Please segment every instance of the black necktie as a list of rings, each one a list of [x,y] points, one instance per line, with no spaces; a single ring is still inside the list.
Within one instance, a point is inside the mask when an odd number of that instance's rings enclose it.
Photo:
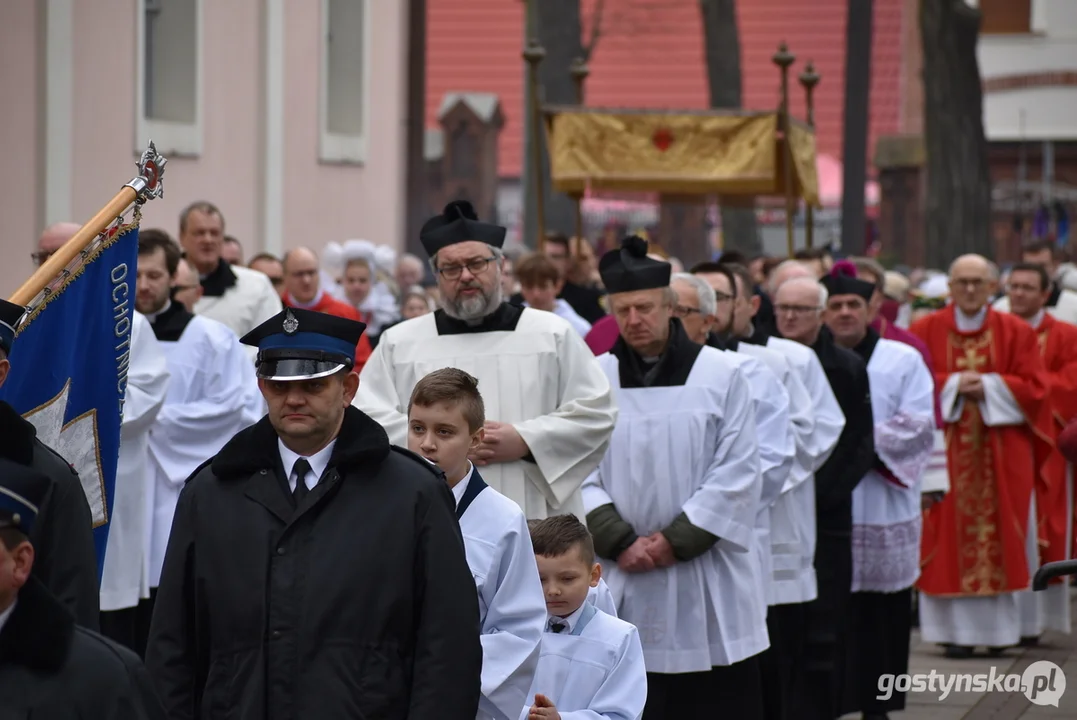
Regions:
[[[560,633],[564,631],[567,627],[567,623],[563,621],[559,620],[551,620],[550,625],[550,630],[554,633]]]
[[[313,471],[306,458],[299,458],[295,463],[293,467],[293,472],[296,476],[296,485],[293,493],[293,497],[297,507],[309,492],[304,478]]]

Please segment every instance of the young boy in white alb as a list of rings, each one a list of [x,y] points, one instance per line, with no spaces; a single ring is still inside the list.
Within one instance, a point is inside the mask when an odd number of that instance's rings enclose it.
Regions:
[[[549,615],[546,632],[542,636],[541,656],[531,691],[534,703],[523,709],[519,720],[635,720],[643,715],[647,695],[647,679],[642,648],[636,627],[598,609],[588,598],[590,589],[600,584],[601,568],[595,561],[595,553],[590,532],[574,515],[566,514],[528,523]]]
[[[415,386],[408,407],[408,447],[442,469],[455,498],[467,559],[478,590],[481,617],[483,660],[478,720],[516,720],[520,707],[529,701],[528,691],[538,662],[540,641],[547,618],[542,586],[536,569],[526,519],[519,505],[487,486],[467,456],[483,442],[484,405],[474,377],[456,368],[445,368],[426,375]]]

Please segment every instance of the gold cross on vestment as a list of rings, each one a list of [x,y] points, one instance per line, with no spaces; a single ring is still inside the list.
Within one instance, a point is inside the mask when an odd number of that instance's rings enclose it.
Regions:
[[[965,356],[956,358],[956,365],[958,370],[970,370],[974,372],[980,372],[980,368],[988,362],[987,358],[976,353],[975,349],[969,348],[965,350]]]
[[[995,530],[995,524],[987,521],[985,517],[979,515],[971,526],[966,527],[966,535],[975,535],[977,542],[983,543],[987,542],[990,535],[994,534]]]

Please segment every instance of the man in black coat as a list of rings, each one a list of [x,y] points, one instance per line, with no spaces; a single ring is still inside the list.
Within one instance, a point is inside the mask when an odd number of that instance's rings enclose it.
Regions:
[[[779,332],[785,337],[806,344],[815,351],[846,419],[845,426],[830,457],[816,473],[816,565],[818,598],[809,604],[803,689],[806,694],[798,715],[806,720],[831,720],[839,716],[838,707],[841,690],[844,625],[851,592],[853,563],[851,543],[853,490],[874,463],[874,426],[866,364],[857,354],[837,345],[821,318],[828,292],[814,277],[797,277],[786,281],[778,287],[774,300]]]
[[[0,458],[35,470],[51,480],[31,538],[37,557],[33,567],[34,574],[55,598],[70,611],[79,625],[96,631],[99,624],[99,598],[98,569],[93,534],[92,514],[78,475],[69,463],[36,437],[36,428],[5,402],[0,401]],[[4,384],[11,367],[8,357],[14,341],[16,329],[26,310],[22,307],[0,299],[0,387]]]
[[[268,417],[239,433],[189,479],[180,496],[166,554],[147,648],[147,664],[171,719],[232,716],[246,720],[308,718],[408,720],[446,719],[474,720],[478,709],[482,660],[478,600],[455,515],[455,502],[441,473],[421,458],[391,445],[383,428],[350,404],[360,381],[353,370],[354,352],[364,324],[302,309],[287,309],[241,339],[258,347],[258,384],[268,404]]]
[[[47,720],[163,720],[165,716],[147,673],[136,655],[93,632],[77,626],[70,614],[32,573],[36,554],[32,542],[35,520],[53,485],[49,478],[24,466],[0,459],[0,718],[31,718]]]

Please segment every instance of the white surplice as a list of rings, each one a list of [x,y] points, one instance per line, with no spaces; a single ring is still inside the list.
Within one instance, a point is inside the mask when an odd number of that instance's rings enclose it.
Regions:
[[[756,552],[759,558],[761,591],[769,606],[774,600],[772,576],[773,571],[770,524],[771,509],[788,481],[796,450],[790,411],[790,399],[780,376],[789,374],[788,363],[781,355],[762,347],[744,343],[735,351],[746,358],[743,367],[752,395],[755,416],[762,485],[761,496],[755,523],[757,542]]]
[[[133,312],[130,356],[121,430],[121,439],[111,517],[101,580],[100,603],[102,611],[115,611],[137,606],[140,599],[149,597],[149,584],[147,571],[150,548],[146,534],[150,523],[146,497],[152,495],[153,471],[148,454],[149,432],[165,400],[169,385],[170,375],[164,351],[156,339],[149,321],[141,313]]]
[[[1019,591],[979,597],[950,597],[936,596],[921,592],[918,603],[921,632],[924,641],[969,646],[1007,647],[1018,644],[1021,634],[1021,615],[1019,607]],[[981,375],[985,398],[977,403],[985,426],[994,427],[1025,424],[1024,412],[999,374],[989,373]],[[957,393],[960,373],[952,373],[940,392],[940,407],[944,423],[955,423],[960,419],[965,399]],[[957,309],[954,314],[958,329],[963,332],[972,332],[981,329],[988,313],[985,305],[977,314],[970,316]],[[1037,543],[1037,532],[1026,532],[1026,554],[1032,556],[1032,551],[1028,545]],[[1026,528],[1035,527],[1035,498],[1033,496]]]
[[[465,509],[459,521],[468,563],[474,577],[479,598],[483,657],[478,720],[502,720],[515,718],[520,705],[528,702],[528,694],[539,659],[539,646],[547,618],[545,598],[525,517],[517,504],[486,486]],[[452,489],[458,505],[472,479],[473,470]]]
[[[283,307],[280,297],[274,289],[268,277],[263,273],[233,264],[230,268],[236,278],[236,284],[230,288],[221,296],[204,296],[195,303],[193,313],[219,322],[230,328],[238,337],[242,337],[259,325],[282,311]],[[258,353],[257,347],[240,345],[248,357],[252,362]]]
[[[584,518],[578,490],[584,479],[597,465],[608,445],[617,413],[608,382],[587,345],[565,320],[551,313],[525,308],[514,331],[438,335],[433,312],[387,328],[362,372],[360,386],[353,403],[384,427],[393,443],[405,446],[407,431],[406,409],[415,384],[429,372],[448,367],[460,368],[478,379],[488,419],[513,425],[527,445],[535,462],[524,460],[481,467],[485,482],[520,506],[528,519],[540,519],[565,512]]]
[[[610,502],[641,537],[663,530],[683,511],[692,524],[718,537],[719,541],[697,559],[644,573],[626,573],[610,561],[602,564],[621,617],[639,628],[648,672],[669,673],[699,672],[730,665],[764,651],[768,646],[755,525],[762,489],[752,396],[743,366],[748,357],[704,347],[700,351],[684,386],[621,389],[618,359],[608,352],[597,359],[613,386],[620,412],[610,446],[598,468],[585,481],[582,494],[587,513]]]
[[[561,633],[546,632],[542,634],[541,655],[528,702],[519,716],[519,720],[527,720],[530,705],[536,694],[546,695],[553,702],[562,720],[635,720],[642,716],[647,696],[647,682],[644,655],[636,627],[585,603],[570,631]]]
[[[254,368],[234,332],[220,323],[195,314],[177,342],[160,342],[165,351],[172,377],[166,401],[150,431],[149,449],[156,480],[148,504],[152,513],[152,524],[148,536],[151,549],[149,566],[150,586],[157,587],[177,501],[184,483],[196,468],[215,455],[238,432],[258,420],[251,411],[255,404],[251,397],[258,392]]]
[[[854,561],[852,591],[894,592],[910,588],[919,576],[922,515],[921,506],[921,482],[934,446],[934,380],[920,353],[910,345],[879,338],[867,365],[874,422],[875,453],[899,482],[888,479],[874,469],[869,471],[853,491],[853,514],[852,545]]]
[[[616,604],[608,585],[604,579],[600,578],[598,584],[588,589],[587,601],[596,606],[596,608],[614,617],[618,617]]]
[[[827,460],[835,447],[845,426],[845,418],[818,358],[811,348],[787,339],[770,337],[765,348],[781,353],[789,363],[792,371],[787,386],[792,405],[803,408],[805,401],[810,405],[811,423],[806,422],[803,410],[792,415],[796,446],[796,456],[793,468],[779,498],[771,507],[771,554],[773,566],[772,604],[797,604],[817,599],[817,585],[814,563],[816,539],[815,494],[814,474]]]

